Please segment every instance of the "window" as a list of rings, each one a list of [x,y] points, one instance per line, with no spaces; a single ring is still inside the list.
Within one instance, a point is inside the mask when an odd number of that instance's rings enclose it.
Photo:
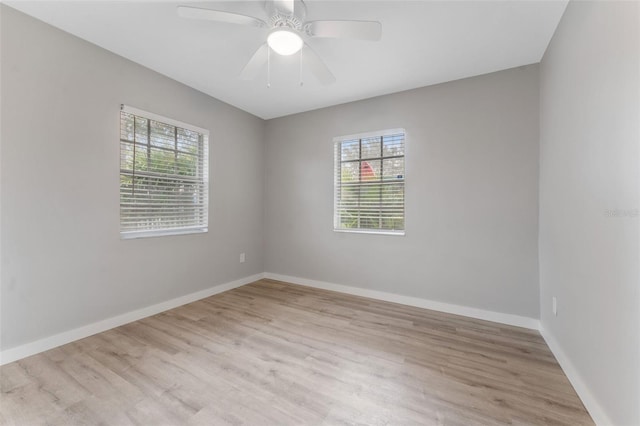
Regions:
[[[403,129],[391,130],[359,135],[334,138],[335,171],[334,176],[334,231],[344,231],[368,232],[404,235],[405,225],[404,202],[405,174],[405,133]]]
[[[122,238],[206,232],[208,224],[208,131],[203,129],[122,105],[120,117],[120,231]]]

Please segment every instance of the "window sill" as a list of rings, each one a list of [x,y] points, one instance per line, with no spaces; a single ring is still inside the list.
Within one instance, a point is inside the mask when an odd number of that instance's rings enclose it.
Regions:
[[[135,231],[121,232],[120,237],[122,240],[131,239],[145,238],[167,236],[173,236],[195,234],[207,233],[209,228],[187,228],[185,229],[171,229],[163,230],[141,231]]]
[[[396,231],[392,230],[373,230],[351,229],[334,229],[334,232],[345,233],[363,234],[384,235],[401,236],[405,236],[405,230],[399,230]]]

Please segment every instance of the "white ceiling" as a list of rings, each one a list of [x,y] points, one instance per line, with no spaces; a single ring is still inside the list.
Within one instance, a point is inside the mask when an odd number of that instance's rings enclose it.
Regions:
[[[299,63],[296,56],[283,58],[272,55],[271,88],[266,87],[266,68],[254,82],[241,80],[236,77],[258,46],[265,41],[267,30],[220,23],[179,18],[176,13],[176,5],[191,5],[246,14],[266,19],[263,2],[243,1],[212,2],[40,1],[9,1],[10,6],[239,108],[266,119],[482,74],[539,62],[566,7],[567,1],[341,1],[307,0],[307,20],[335,19],[376,20],[382,22],[382,40],[378,42],[330,39],[307,40],[336,76],[336,83],[322,87],[306,69],[302,70],[303,87],[299,85]]]

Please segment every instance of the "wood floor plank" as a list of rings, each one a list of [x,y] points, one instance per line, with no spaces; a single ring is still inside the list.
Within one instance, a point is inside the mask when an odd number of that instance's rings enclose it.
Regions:
[[[0,425],[358,425],[474,425],[590,425],[594,424],[541,336],[535,331],[270,280],[264,280],[202,300],[0,367]]]

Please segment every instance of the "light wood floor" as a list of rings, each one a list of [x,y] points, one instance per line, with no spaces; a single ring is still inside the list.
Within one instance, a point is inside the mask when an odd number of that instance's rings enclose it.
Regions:
[[[72,425],[76,424],[145,425],[296,425],[341,424],[392,425],[593,424],[578,397],[539,334],[535,331],[267,280],[248,285],[0,367],[1,392],[0,423],[24,425]]]

